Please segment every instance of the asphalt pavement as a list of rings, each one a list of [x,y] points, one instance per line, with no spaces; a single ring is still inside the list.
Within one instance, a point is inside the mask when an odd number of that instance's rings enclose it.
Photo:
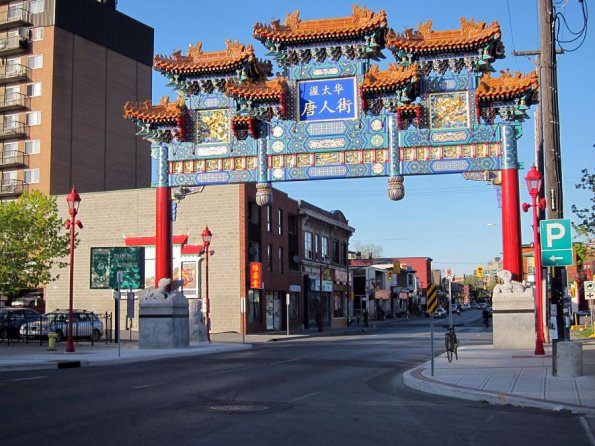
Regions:
[[[491,344],[479,345],[475,342],[465,343],[467,337],[471,340],[472,335],[458,331],[459,345],[458,358],[449,363],[444,353],[431,360],[403,374],[404,381],[409,387],[425,392],[458,398],[487,402],[491,404],[504,404],[595,415],[595,339],[572,340],[582,344],[583,375],[576,377],[552,377],[552,361],[551,346],[545,346],[546,355],[535,356],[532,350],[516,349],[494,349]],[[119,344],[100,342],[75,344],[75,353],[64,352],[65,343],[58,344],[57,351],[46,351],[47,345],[15,343],[0,343],[0,372],[92,366],[138,362],[173,357],[214,354],[252,349],[254,344],[264,342],[285,341],[307,337],[371,331],[382,327],[419,322],[419,318],[403,319],[370,322],[369,328],[353,327],[338,329],[327,329],[322,333],[312,330],[293,333],[288,336],[284,333],[274,333],[242,336],[236,333],[212,333],[212,342],[193,345],[187,348],[165,349],[139,349],[136,341],[127,339],[124,333]]]

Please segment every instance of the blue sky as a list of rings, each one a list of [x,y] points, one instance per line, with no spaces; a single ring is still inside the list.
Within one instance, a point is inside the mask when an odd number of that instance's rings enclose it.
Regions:
[[[496,190],[486,183],[467,181],[459,175],[405,177],[405,198],[397,203],[387,199],[387,178],[286,183],[278,187],[295,199],[303,199],[325,209],[341,209],[356,231],[351,241],[381,245],[385,256],[420,256],[432,258],[434,268],[452,267],[456,275],[470,274],[477,265],[484,264],[501,254],[501,211]],[[203,51],[219,51],[225,48],[225,40],[230,39],[253,45],[259,57],[264,58],[264,47],[252,37],[253,25],[258,22],[269,23],[299,8],[301,20],[351,16],[353,1],[313,1],[253,0],[249,1],[157,0],[118,0],[118,10],[155,29],[155,53],[169,55],[180,48],[185,54],[189,44],[203,42]],[[434,30],[459,28],[460,17],[488,22],[499,21],[502,31],[507,57],[494,63],[496,70],[508,69],[525,73],[536,67],[529,58],[511,56],[513,50],[535,50],[539,48],[538,0],[450,0],[393,0],[389,1],[369,0],[364,3],[369,10],[386,10],[389,26],[399,32],[432,18]],[[595,41],[592,30],[579,50],[558,56],[558,77],[564,198],[564,217],[572,219],[571,205],[587,206],[590,197],[586,191],[574,189],[582,168],[595,166],[595,97],[593,84]],[[530,201],[523,179],[534,160],[534,122],[531,118],[523,124],[524,137],[519,141],[519,158],[526,168],[519,175],[521,201]],[[582,17],[578,0],[555,0],[572,28],[581,29]],[[175,97],[175,92],[166,86],[165,78],[155,73],[153,77],[153,103],[166,94]],[[522,243],[532,243],[531,213],[522,215]],[[393,62],[391,52],[385,51],[388,61]],[[562,37],[571,38],[566,31]]]

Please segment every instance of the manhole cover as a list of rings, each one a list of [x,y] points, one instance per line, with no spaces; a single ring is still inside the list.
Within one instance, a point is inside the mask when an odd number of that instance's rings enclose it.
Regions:
[[[270,409],[270,407],[265,405],[253,404],[218,404],[212,405],[210,407],[211,410],[219,412],[234,413],[244,413],[265,411]]]

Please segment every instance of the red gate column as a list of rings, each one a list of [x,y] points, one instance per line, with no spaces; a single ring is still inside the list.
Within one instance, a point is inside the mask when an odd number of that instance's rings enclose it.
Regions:
[[[519,185],[518,176],[518,164],[515,131],[513,127],[505,124],[501,128],[502,151],[503,150],[501,175],[502,185],[501,189],[502,225],[503,257],[503,268],[511,272],[513,280],[521,281],[522,277],[521,248],[520,215]]]
[[[167,146],[160,144],[155,168],[156,166],[157,171],[153,186],[156,186],[156,241],[155,264],[155,287],[157,287],[160,279],[165,278],[172,278],[172,259],[173,255],[172,242],[171,203],[171,192],[168,177]]]

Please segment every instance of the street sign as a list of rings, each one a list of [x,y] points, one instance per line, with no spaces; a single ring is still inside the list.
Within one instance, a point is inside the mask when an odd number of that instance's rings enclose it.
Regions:
[[[590,300],[595,300],[595,281],[585,281],[584,283],[585,299]]]
[[[571,231],[571,224],[569,219],[556,219],[554,220],[542,220],[540,223],[540,232],[541,250],[542,264],[544,267],[553,266],[568,266],[573,265],[573,257]]]
[[[447,267],[445,271],[446,275],[446,278],[447,276],[448,280],[452,280],[452,279],[454,276],[454,272],[453,268],[449,267]]]
[[[90,289],[140,289],[145,287],[145,247],[91,247],[91,254]]]
[[[427,293],[427,307],[426,312],[430,314],[432,314],[436,309],[438,305],[437,296],[438,295],[436,285],[434,284],[429,284],[427,288],[426,295]]]

